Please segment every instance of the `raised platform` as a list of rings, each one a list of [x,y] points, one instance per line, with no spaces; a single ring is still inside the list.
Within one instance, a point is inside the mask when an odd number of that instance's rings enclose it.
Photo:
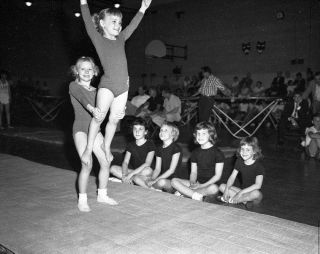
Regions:
[[[77,196],[75,185],[77,176],[75,172],[44,165],[6,154],[0,154],[0,184],[1,188],[0,243],[15,253],[78,253],[156,253],[184,253],[237,253],[282,253],[299,254],[303,253],[314,254],[318,253],[318,228],[316,227],[231,207],[199,202],[165,193],[148,190],[135,186],[118,183],[109,182],[108,189],[109,195],[119,201],[119,206],[100,205],[96,201],[96,192],[95,177],[90,177],[88,192],[89,202],[92,209],[91,213],[80,213],[77,208]]]

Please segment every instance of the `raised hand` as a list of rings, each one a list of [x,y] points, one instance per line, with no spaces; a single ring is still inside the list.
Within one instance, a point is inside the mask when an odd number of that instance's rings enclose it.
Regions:
[[[145,9],[149,8],[150,4],[151,4],[152,0],[142,0],[141,7],[142,9],[147,10]]]
[[[92,112],[93,116],[96,120],[100,122],[103,121],[106,115],[105,113],[101,112],[99,108],[95,107],[97,108],[93,108]]]

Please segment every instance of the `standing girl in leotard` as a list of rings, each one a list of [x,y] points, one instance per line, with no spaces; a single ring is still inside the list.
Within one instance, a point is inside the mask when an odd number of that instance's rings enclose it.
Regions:
[[[80,0],[82,16],[84,21],[87,32],[91,40],[95,47],[104,70],[104,74],[101,78],[97,95],[97,99],[96,106],[106,115],[110,107],[109,121],[106,126],[105,133],[105,138],[103,148],[105,151],[107,160],[111,162],[113,158],[110,149],[111,142],[115,133],[117,124],[119,120],[114,116],[124,111],[128,95],[129,84],[129,80],[125,50],[125,42],[131,35],[137,27],[141,20],[147,8],[150,6],[151,0],[143,0],[139,11],[126,28],[122,32],[122,14],[119,9],[113,8],[105,9],[101,10],[99,14],[94,15],[94,24],[92,21],[89,9],[87,4],[87,0]],[[82,160],[85,164],[89,164],[92,159],[91,155],[95,138],[103,119],[99,121],[93,117],[90,126],[88,138],[88,143],[84,153],[82,156]]]
[[[79,157],[81,157],[87,145],[87,136],[91,119],[93,114],[95,118],[100,119],[102,118],[100,110],[91,106],[95,104],[96,90],[95,88],[91,86],[91,82],[94,76],[98,75],[98,69],[91,57],[82,57],[77,60],[75,65],[71,67],[71,70],[76,79],[70,83],[69,90],[72,106],[73,104],[75,118],[73,126],[73,136],[75,144]],[[102,149],[101,146],[103,142],[103,137],[100,131],[94,141],[93,151],[100,164],[99,179],[99,184],[97,200],[98,202],[112,205],[116,205],[118,203],[107,195],[107,185],[109,176],[110,164],[106,159],[105,154]],[[92,169],[92,163],[86,164],[82,163],[82,165],[78,180],[79,188],[79,192],[78,207],[81,212],[89,212],[90,208],[87,201],[87,185],[89,176]]]

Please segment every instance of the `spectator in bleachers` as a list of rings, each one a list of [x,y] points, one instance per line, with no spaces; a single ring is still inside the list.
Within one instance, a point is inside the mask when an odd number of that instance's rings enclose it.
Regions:
[[[292,79],[290,71],[286,70],[288,71],[285,71],[284,76],[284,81],[285,85],[289,86],[288,85],[289,81],[293,82],[293,79]]]
[[[311,157],[316,157],[319,161],[320,159],[320,114],[317,114],[313,116],[313,122],[312,120],[313,126],[306,128],[305,135],[306,133],[306,137],[305,140],[300,144],[306,148],[306,150],[307,154]]]
[[[163,99],[159,96],[158,97],[157,89],[154,87],[150,87],[149,90],[149,94],[150,96],[148,100],[138,108],[136,112],[136,116],[140,117],[144,117],[149,116],[152,114],[156,114],[156,113],[160,112],[163,103]]]
[[[258,81],[254,84],[256,85],[253,85],[251,89],[252,93],[252,96],[256,97],[260,97],[265,96],[265,90],[266,90],[261,81]]]
[[[287,96],[287,88],[284,81],[285,81],[284,77],[282,76],[282,72],[280,71],[276,73],[278,74],[277,75],[273,80],[270,87],[267,91],[267,95],[271,97],[279,97],[283,98]]]
[[[253,81],[251,77],[251,73],[249,71],[244,78],[243,77],[239,84],[239,86],[240,92],[242,88],[247,87],[250,89],[252,85]]]
[[[302,136],[306,128],[310,122],[309,115],[309,106],[308,101],[303,99],[301,92],[295,92],[293,98],[289,98],[289,99],[285,104],[283,112],[282,112],[278,127],[278,144],[283,145],[284,141],[285,134],[290,130],[294,130],[298,132]]]
[[[310,82],[308,87],[303,94],[303,98],[306,99],[311,95],[312,99],[312,110],[313,114],[315,114],[320,113],[320,72],[316,72],[314,76],[314,79],[311,81]]]
[[[302,75],[299,71],[296,75],[296,79],[294,80],[293,84],[295,87],[295,92],[304,92],[306,88],[306,82],[304,78],[302,78]]]
[[[138,108],[148,100],[150,96],[145,93],[146,91],[146,87],[142,86],[139,86],[138,89],[138,95],[134,96],[131,100],[132,101],[127,101],[126,106],[126,115],[135,115]]]
[[[196,92],[199,88],[200,82],[199,77],[198,79],[197,75],[193,75],[191,78],[191,81],[189,85],[188,86],[187,92],[188,90],[188,96],[191,96],[196,93]]]
[[[165,121],[170,122],[179,122],[181,119],[181,102],[180,98],[172,93],[169,87],[165,87],[162,91],[162,96],[165,98],[163,104],[163,111],[161,111],[155,114],[151,115],[152,119],[153,122],[159,126],[161,126]]]
[[[233,79],[233,81],[230,86],[231,94],[232,96],[237,97],[240,91],[239,88],[240,90],[239,83],[240,83],[239,80],[238,76],[234,76]]]
[[[161,87],[170,87],[171,84],[170,83],[166,74],[165,76],[164,74],[162,82],[160,86]]]
[[[314,74],[311,68],[307,68],[306,75],[306,80],[307,84],[314,79]]]

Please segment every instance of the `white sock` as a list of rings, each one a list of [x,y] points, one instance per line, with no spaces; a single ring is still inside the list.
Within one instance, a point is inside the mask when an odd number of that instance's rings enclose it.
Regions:
[[[91,210],[87,202],[87,194],[85,193],[79,193],[78,208],[81,212],[90,212]]]
[[[87,203],[87,193],[79,193],[79,198],[78,202],[82,204],[85,203]]]
[[[107,189],[98,189],[98,196],[104,197],[102,196],[107,196]]]
[[[203,195],[197,192],[194,192],[192,196],[192,199],[199,201],[202,201],[203,199]]]

